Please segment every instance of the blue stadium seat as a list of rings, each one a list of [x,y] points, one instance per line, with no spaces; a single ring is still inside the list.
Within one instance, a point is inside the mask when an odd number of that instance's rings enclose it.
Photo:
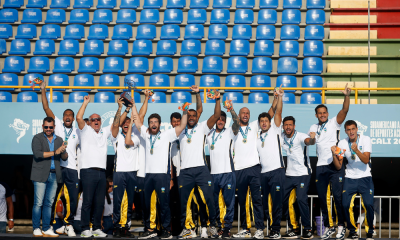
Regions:
[[[245,88],[246,86],[246,81],[244,76],[240,75],[228,75],[225,80],[225,87],[236,87]],[[237,92],[242,92],[245,90],[238,90],[226,89],[226,91]]]
[[[324,38],[324,27],[320,25],[307,25],[305,29],[304,39],[307,40],[323,40]]]
[[[298,70],[298,63],[296,58],[290,57],[283,57],[278,59],[278,66],[277,70],[278,74],[296,74]]]
[[[306,7],[308,9],[324,9],[325,7],[325,2],[327,1],[323,0],[307,0]]]
[[[64,74],[53,74],[49,76],[48,85],[49,86],[69,86],[69,79],[68,75]],[[53,91],[65,91],[65,89],[53,89]]]
[[[256,40],[274,40],[276,36],[276,30],[274,25],[258,25],[256,31]]]
[[[104,53],[104,45],[103,41],[99,40],[86,40],[84,44],[84,48],[83,55],[98,55],[98,56]]]
[[[41,32],[40,39],[57,39],[61,37],[61,30],[60,25],[52,24],[45,24],[47,25],[43,25],[42,28]]]
[[[70,24],[73,23],[77,23],[86,24],[89,20],[89,13],[87,9],[73,9],[70,13],[70,18],[68,23]]]
[[[128,42],[125,40],[113,40],[108,43],[109,48],[107,54],[109,56],[118,55],[123,56],[127,54],[128,54]]]
[[[135,87],[144,87],[145,85],[145,83],[144,76],[139,74],[128,74],[130,75],[126,75],[124,79],[124,87],[126,87],[128,86],[127,82],[129,82],[129,85],[133,85],[133,82]],[[126,91],[130,91],[128,90],[123,90]]]
[[[84,96],[88,96],[89,94],[86,92],[73,92],[69,94],[69,98],[68,102],[71,103],[82,103],[84,100]]]
[[[19,94],[18,92],[17,98],[17,102],[38,102],[38,97],[37,93],[33,92],[20,92]]]
[[[209,88],[220,87],[220,77],[217,75],[202,75],[200,79],[200,87],[205,87]]]
[[[100,23],[108,24],[113,21],[112,11],[109,9],[99,9],[94,11],[93,16],[92,22],[93,24]]]
[[[298,40],[300,37],[300,29],[298,25],[283,25],[281,29],[281,34],[280,39],[283,40]]]
[[[53,92],[52,95],[53,93],[52,98],[52,102],[55,103],[63,103],[64,101],[63,93],[61,92]],[[47,92],[46,95],[47,98],[50,103],[50,92]]]
[[[225,51],[225,42],[222,40],[208,40],[206,43],[205,51],[205,55],[213,55],[220,56],[224,55]]]
[[[195,78],[193,75],[189,74],[180,74],[175,77],[174,84],[175,87],[185,87],[188,89],[177,89],[173,91],[191,91],[190,88],[193,85],[195,85]]]
[[[254,56],[272,56],[274,53],[274,43],[270,40],[259,40],[255,42],[254,47]]]
[[[301,96],[300,100],[300,104],[322,104],[322,99],[320,94],[316,93],[303,93]]]
[[[132,57],[134,58],[130,58],[129,62],[128,73],[146,73],[149,69],[149,63],[147,58],[143,57]]]
[[[249,41],[245,40],[232,40],[230,44],[230,56],[248,56],[248,55],[250,51],[250,46]]]
[[[161,28],[161,32],[160,39],[171,40],[175,40],[180,38],[180,29],[179,25],[163,25]]]
[[[47,0],[28,0],[28,2],[26,6],[26,8],[42,8],[47,6]]]
[[[132,32],[132,27],[131,25],[123,24],[118,24],[120,25],[115,25],[113,29],[113,34],[112,39],[115,40],[128,40],[131,38],[132,38],[133,33]]]
[[[199,24],[188,24],[185,28],[185,39],[197,39],[199,40],[203,38],[204,36],[204,26]]]
[[[144,0],[144,3],[143,8],[145,9],[149,8],[147,9],[160,9],[163,5],[163,1],[161,0]]]
[[[7,57],[6,57],[4,61],[4,67],[2,70],[3,73],[19,73],[25,70],[25,62],[23,57],[11,56]]]
[[[83,25],[73,24],[71,25],[67,25],[65,29],[65,34],[63,38],[66,39],[73,39],[80,40],[85,37],[85,30]]]
[[[322,77],[313,75],[309,76],[307,76],[303,77],[302,82],[302,87],[305,88],[322,88],[323,86],[323,81]],[[321,92],[321,90],[302,90],[303,94],[305,92]]]
[[[301,22],[301,14],[300,10],[296,9],[287,9],[282,11],[282,24],[300,24]]]
[[[263,9],[259,11],[258,15],[258,19],[257,23],[260,24],[276,24],[277,20],[277,14],[276,10],[270,9]]]
[[[183,103],[187,102],[191,103],[192,101],[192,97],[190,92],[173,92],[171,95],[171,103]]]
[[[248,62],[246,58],[244,57],[230,57],[228,60],[227,74],[228,73],[246,73],[248,68]]]
[[[227,9],[213,9],[211,13],[211,18],[210,23],[213,24],[228,24],[230,21],[230,11]]]
[[[259,6],[261,10],[262,9],[266,8],[269,9],[274,9],[278,8],[278,3],[279,3],[278,1],[280,0],[260,0]]]
[[[257,93],[250,93],[248,97],[248,103],[262,104],[266,104],[269,103],[269,97],[267,93],[259,92],[255,92]]]
[[[98,9],[112,9],[116,7],[117,1],[115,0],[98,0],[98,3],[96,7]]]
[[[140,1],[138,0],[121,0],[121,3],[120,8],[123,9],[135,9],[139,7],[140,3]]]
[[[243,94],[239,92],[225,92],[223,96],[223,101],[226,101],[228,99],[232,101],[232,103],[243,103]]]
[[[26,86],[26,88],[21,88],[22,91],[32,91],[31,87],[33,84],[33,82],[32,81],[37,78],[39,78],[43,80],[43,75],[34,73],[32,74],[28,74],[24,75],[23,80],[23,86]],[[40,90],[40,88],[36,88],[33,90],[38,91]]]
[[[24,5],[24,1],[22,0],[5,0],[3,6],[3,8],[19,8]]]
[[[281,41],[279,47],[279,56],[288,56],[297,57],[299,54],[299,43],[298,41],[294,41],[289,40],[285,41]]]
[[[149,98],[148,102],[151,103],[166,103],[166,94],[163,92],[154,92],[154,93],[151,98]]]
[[[138,55],[143,55],[147,56],[151,54],[152,54],[153,50],[152,49],[152,42],[149,40],[135,40],[133,44],[133,49],[132,54],[133,56]]]
[[[0,24],[0,39],[7,39],[12,37],[13,36],[13,32],[12,27],[10,24]],[[21,24],[20,26],[22,26]]]
[[[167,3],[166,8],[169,9],[181,9],[185,7],[186,7],[186,0],[167,0]]]
[[[119,87],[119,85],[120,79],[119,81],[119,76],[114,74],[104,74],[100,76],[99,81],[99,86],[101,87]],[[115,88],[113,89],[98,89],[98,91],[116,91],[116,89]]]
[[[50,8],[68,8],[70,5],[70,0],[52,0],[50,6]]]
[[[155,73],[168,73],[172,72],[173,68],[173,62],[172,58],[168,57],[156,57],[153,62],[153,68],[152,72]]]
[[[221,57],[209,56],[203,59],[202,69],[202,73],[221,73],[223,69],[223,61]]]
[[[164,13],[164,24],[181,24],[183,20],[183,15],[182,10],[178,9],[166,9]]]
[[[0,92],[0,102],[12,102],[12,94],[9,92]]]
[[[170,79],[168,75],[164,74],[154,74],[150,76],[149,81],[149,87],[170,87]],[[167,91],[167,89],[154,89],[155,92],[162,91]]]
[[[234,25],[232,32],[232,39],[237,39],[250,40],[252,37],[252,27],[249,25]]]
[[[15,86],[19,85],[18,81],[18,77],[16,74],[12,73],[3,73],[1,74],[0,75],[0,90],[3,91],[13,91],[16,89],[12,88],[1,88],[1,86]]]
[[[93,87],[94,85],[94,79],[93,75],[89,74],[79,74],[74,77],[74,86],[77,87]],[[91,91],[91,89],[72,89],[72,91]]]
[[[108,57],[104,60],[104,64],[103,73],[120,73],[124,71],[124,62],[123,58],[119,57]]]
[[[88,39],[96,39],[103,40],[107,38],[108,38],[108,29],[107,25],[99,24],[95,24],[97,25],[91,25],[89,29],[89,32]]]
[[[254,21],[254,14],[252,10],[250,9],[237,9],[235,13],[234,23],[237,24],[252,24]]]
[[[190,24],[204,24],[207,20],[207,14],[205,9],[190,9],[188,12],[187,19],[187,23]]]
[[[306,14],[306,24],[316,24],[323,25],[325,22],[325,14],[324,10],[319,9],[316,9],[312,10],[308,10]]]
[[[294,93],[291,93],[285,92],[282,98],[283,103],[286,104],[294,104],[296,103],[295,98],[295,97]]]
[[[273,67],[271,58],[267,57],[257,57],[253,59],[252,66],[252,72],[253,74],[256,73],[270,74],[272,71]]]
[[[136,14],[135,10],[131,9],[120,9],[117,14],[117,18],[116,23],[126,23],[133,24],[136,20]]]
[[[303,49],[303,53],[304,57],[312,57],[310,56],[320,57],[324,54],[324,50],[323,41],[311,40],[309,41],[305,41]]]
[[[53,73],[70,73],[75,70],[75,66],[74,59],[71,57],[58,57],[55,59]]]
[[[305,74],[321,74],[323,71],[323,62],[321,58],[315,57],[308,57],[303,59],[302,69],[302,73]]]
[[[26,71],[29,73],[46,73],[50,68],[49,60],[48,57],[32,57],[30,60],[29,65],[29,69]]]
[[[269,76],[265,75],[255,75],[251,77],[250,82],[250,87],[264,88],[268,88],[271,87],[271,80]],[[270,90],[249,90],[252,92],[267,92]]]
[[[0,54],[6,53],[7,49],[6,44],[6,40],[4,39],[0,39]]]
[[[140,14],[140,18],[139,23],[147,23],[154,24],[158,22],[159,20],[159,11],[156,9],[143,9]]]
[[[302,0],[283,0],[283,8],[286,9],[300,9],[302,6]]]
[[[25,55],[31,52],[31,45],[29,40],[27,39],[14,39],[16,40],[12,40],[11,45],[10,52],[9,50],[9,55]]]
[[[156,55],[175,55],[177,50],[177,45],[175,41],[171,40],[161,40],[157,42],[157,50]]]
[[[186,57],[180,57],[178,61],[178,67],[177,72],[180,73],[196,73],[196,72],[198,69],[198,61],[196,57],[188,56],[184,56]]]
[[[212,40],[214,39],[218,39],[225,40],[228,36],[228,29],[226,25],[220,24],[213,24],[209,26],[208,39]]]
[[[156,36],[156,26],[148,24],[144,24],[146,25],[139,25],[137,28],[137,34],[136,39],[144,39],[153,40]]]
[[[255,0],[237,0],[236,3],[236,8],[246,8],[253,9],[255,5]]]
[[[213,3],[213,9],[227,8],[231,8],[232,4],[232,0],[214,0]]]
[[[92,7],[93,5],[93,0],[75,0],[74,3],[73,7],[74,9],[79,8],[86,8],[88,9]]]
[[[95,57],[82,57],[79,62],[79,66],[78,73],[84,72],[87,73],[97,73],[95,72],[99,71],[99,59]]]
[[[59,50],[58,55],[75,55],[79,53],[79,42],[76,40],[68,39],[70,40],[62,40],[59,45]]]
[[[282,84],[282,87],[289,87],[293,88],[297,87],[297,80],[295,76],[285,75],[280,75],[282,76],[278,76],[276,80],[276,87],[280,87]],[[295,90],[283,90],[286,92],[295,92]]]
[[[58,23],[60,24],[66,21],[65,12],[65,10],[61,9],[51,9],[47,11],[45,23]]]
[[[42,21],[42,13],[40,9],[26,9],[23,11],[21,23],[38,23]],[[11,17],[10,15],[9,19]]]
[[[0,23],[14,23],[18,21],[18,13],[17,9],[3,9],[1,10],[0,11]]]
[[[114,93],[110,92],[97,92],[94,96],[94,103],[115,103],[115,97]]]
[[[42,39],[44,40],[40,40],[36,41],[35,46],[35,51],[32,53],[35,55],[51,55],[55,53],[55,45],[54,40],[46,39]]]
[[[209,5],[209,0],[190,0],[190,9],[201,8],[207,8]]]
[[[180,55],[196,55],[196,56],[200,54],[201,52],[201,42],[198,40],[183,40],[181,44],[181,50]]]

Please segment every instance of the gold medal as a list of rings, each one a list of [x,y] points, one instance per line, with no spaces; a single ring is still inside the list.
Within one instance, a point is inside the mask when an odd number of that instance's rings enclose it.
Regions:
[[[68,141],[66,139],[64,142],[65,147],[66,146],[68,145]]]
[[[264,142],[262,142],[262,148],[264,148]]]
[[[214,150],[214,144],[212,144],[210,148],[212,149],[210,150]]]
[[[247,143],[247,139],[243,139],[243,143]]]
[[[352,160],[355,160],[356,158],[356,156],[352,154],[351,157]]]
[[[192,143],[191,142],[191,138],[188,138],[187,141],[188,144]]]
[[[153,149],[151,149],[150,152],[151,156],[153,153]]]

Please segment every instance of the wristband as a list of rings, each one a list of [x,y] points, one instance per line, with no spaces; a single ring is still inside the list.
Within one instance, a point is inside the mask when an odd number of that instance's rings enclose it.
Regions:
[[[14,219],[9,219],[9,221],[14,221]]]
[[[131,112],[128,110],[129,111],[125,110],[126,114],[127,113]]]

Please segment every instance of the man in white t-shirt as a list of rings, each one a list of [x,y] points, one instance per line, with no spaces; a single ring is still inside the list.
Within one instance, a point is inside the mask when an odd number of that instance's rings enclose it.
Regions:
[[[329,119],[328,108],[324,105],[318,105],[315,109],[315,115],[318,120],[318,123],[311,126],[308,134],[311,132],[316,132],[316,145],[318,161],[316,171],[316,185],[325,228],[325,231],[321,238],[326,239],[330,238],[336,231],[332,217],[330,202],[330,196],[332,191],[338,226],[336,238],[338,240],[344,239],[345,231],[344,222],[345,218],[342,206],[342,193],[344,177],[344,168],[338,170],[333,166],[332,161],[331,146],[338,144],[341,125],[344,121],[349,110],[351,89],[346,86],[345,89],[341,92],[345,95],[343,107],[336,117]]]
[[[62,174],[63,183],[59,193],[56,195],[60,196],[62,192],[69,197],[66,200],[66,215],[62,220],[63,226],[56,230],[56,233],[61,234],[65,234],[72,238],[76,236],[73,226],[74,217],[78,201],[78,197],[80,186],[80,182],[78,176],[76,157],[76,148],[79,143],[79,134],[76,128],[73,127],[74,117],[74,112],[70,109],[66,109],[63,114],[63,121],[56,117],[49,106],[46,94],[46,84],[44,80],[40,85],[41,91],[42,105],[47,117],[52,117],[55,121],[55,127],[54,131],[56,135],[61,137],[67,147],[66,150],[68,154],[68,160],[60,162]]]
[[[347,160],[345,163],[345,177],[342,196],[343,205],[349,231],[348,239],[359,239],[356,221],[355,223],[353,208],[356,195],[360,193],[363,204],[362,205],[366,213],[365,225],[365,229],[367,233],[367,240],[372,240],[373,238],[374,227],[373,223],[374,217],[374,186],[371,173],[371,165],[370,156],[372,152],[372,146],[370,137],[363,135],[358,135],[358,130],[357,123],[351,119],[345,122],[345,130],[348,137],[339,142],[338,146],[343,152]],[[343,162],[343,157],[341,160],[336,154],[336,146],[332,146],[331,150],[332,152],[333,162],[338,170],[342,168]]]
[[[295,129],[295,120],[293,116],[288,116],[283,119],[283,127],[284,131],[281,136],[283,140],[283,144],[282,145],[287,154],[287,165],[285,181],[283,188],[283,211],[285,214],[289,224],[289,229],[283,238],[298,238],[300,234],[300,227],[297,221],[293,205],[297,197],[297,202],[299,207],[301,218],[301,222],[304,229],[302,239],[311,239],[313,236],[312,232],[308,202],[308,191],[310,183],[312,171],[308,154],[308,145],[315,145],[315,132],[311,132],[309,137],[306,133],[297,132]]]

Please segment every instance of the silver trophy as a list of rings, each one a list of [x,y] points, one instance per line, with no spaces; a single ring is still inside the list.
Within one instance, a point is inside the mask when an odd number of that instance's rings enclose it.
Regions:
[[[122,97],[124,101],[124,105],[127,107],[129,106],[127,105],[132,105],[134,101],[133,96],[131,96],[132,89],[134,91],[136,88],[136,81],[133,80],[135,79],[131,79],[125,78],[124,83],[125,87],[129,90],[121,94],[121,98]]]

